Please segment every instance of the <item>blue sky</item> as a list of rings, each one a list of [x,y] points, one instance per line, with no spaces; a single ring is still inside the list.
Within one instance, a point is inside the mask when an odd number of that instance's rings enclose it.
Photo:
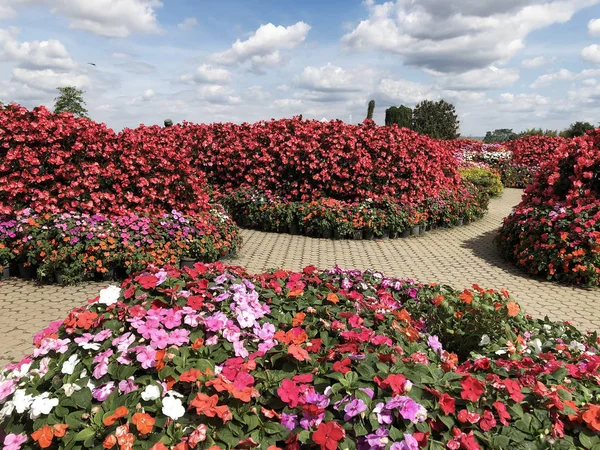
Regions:
[[[424,99],[445,99],[455,104],[460,117],[462,134],[479,136],[491,129],[508,127],[517,130],[532,127],[560,129],[577,120],[600,122],[600,0],[397,0],[387,1],[199,0],[0,0],[0,99],[32,107],[41,104],[52,106],[56,86],[75,85],[84,89],[90,116],[116,129],[161,122],[168,117],[176,122],[255,121],[303,114],[306,118],[337,118],[358,124],[365,116],[368,99],[376,99],[376,121],[382,123],[386,106],[405,104],[411,106]]]

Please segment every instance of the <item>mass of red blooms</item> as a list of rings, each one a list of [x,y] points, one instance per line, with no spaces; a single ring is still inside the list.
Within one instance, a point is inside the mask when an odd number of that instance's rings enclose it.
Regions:
[[[68,210],[114,212],[177,209],[181,211],[198,210],[208,201],[204,191],[207,183],[225,188],[252,187],[296,200],[306,200],[324,197],[351,201],[388,196],[404,201],[422,201],[459,186],[460,179],[451,145],[404,129],[376,126],[371,120],[359,125],[349,125],[339,121],[324,123],[296,118],[246,124],[221,123],[208,125],[185,123],[168,128],[142,126],[117,133],[88,119],[79,119],[67,114],[55,115],[42,106],[30,111],[15,104],[0,109],[0,212],[9,213],[14,209],[30,207],[39,212],[52,212]]]
[[[507,218],[497,238],[497,243],[505,256],[530,273],[544,275],[548,278],[579,284],[600,285],[600,130],[595,130],[555,149],[552,157],[542,164],[532,184],[527,187],[522,201],[511,216]]]
[[[545,161],[554,156],[558,148],[569,143],[570,140],[565,138],[533,135],[535,136],[528,136],[518,139],[506,142],[505,145],[508,151],[512,152],[512,159],[515,164],[524,165],[531,167],[536,167]]]

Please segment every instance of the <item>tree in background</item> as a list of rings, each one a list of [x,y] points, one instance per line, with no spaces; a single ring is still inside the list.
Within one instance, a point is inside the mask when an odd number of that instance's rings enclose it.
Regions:
[[[559,134],[557,130],[552,130],[548,129],[544,130],[541,128],[535,129],[537,128],[530,128],[532,129],[527,129],[518,134],[517,138],[532,136],[540,136],[553,137],[557,137]]]
[[[595,128],[593,125],[588,122],[579,122],[579,121],[569,125],[571,126],[559,134],[563,137],[572,138],[582,136],[586,134],[586,132]]]
[[[517,134],[511,129],[495,129],[497,130],[487,132],[483,140],[484,143],[502,143],[516,138]]]
[[[55,99],[54,113],[70,112],[77,117],[88,117],[88,110],[84,107],[85,103],[83,99],[84,91],[78,89],[74,86],[67,86],[63,87],[58,87],[59,94]]]
[[[370,100],[368,104],[368,108],[367,119],[372,120],[373,120],[373,116],[375,107],[375,100]]]
[[[412,129],[413,121],[413,113],[411,108],[402,105],[399,107],[394,106],[387,109],[385,113],[385,125],[390,126],[396,124],[400,127],[408,128]]]
[[[456,139],[461,135],[458,132],[460,123],[454,105],[447,103],[444,99],[437,102],[425,100],[415,106],[413,113],[413,129],[417,132],[434,138],[447,140]]]

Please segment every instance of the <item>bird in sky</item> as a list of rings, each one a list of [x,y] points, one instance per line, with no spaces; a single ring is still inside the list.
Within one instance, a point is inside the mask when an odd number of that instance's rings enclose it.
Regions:
[[[89,65],[96,66],[96,64],[94,63],[88,62],[87,64]]]

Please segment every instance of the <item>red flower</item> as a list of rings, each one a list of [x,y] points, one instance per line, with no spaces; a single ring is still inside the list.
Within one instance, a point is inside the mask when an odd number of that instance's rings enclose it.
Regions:
[[[522,387],[519,381],[510,379],[504,379],[503,383],[506,389],[510,396],[515,402],[519,403],[526,397],[522,393]]]
[[[495,427],[497,425],[496,421],[492,412],[488,410],[485,410],[479,424],[480,428],[484,431],[488,431]]]
[[[453,414],[455,413],[455,399],[453,398],[449,395],[445,393],[443,394],[442,394],[439,400],[441,409],[446,415]]]
[[[341,361],[336,361],[333,365],[333,367],[332,367],[334,371],[342,373],[344,375],[352,370],[348,367],[351,365],[351,360],[348,358],[346,358]]]
[[[499,417],[500,421],[504,426],[508,426],[511,419],[511,417],[506,408],[505,404],[499,401],[498,401],[493,404],[493,405]]]
[[[469,376],[461,381],[462,392],[461,393],[461,398],[473,402],[477,402],[481,396],[485,391],[485,385],[479,380]]]
[[[293,408],[297,406],[299,402],[299,395],[300,391],[297,385],[292,380],[288,379],[283,379],[281,386],[277,390],[278,395],[283,402],[287,403],[289,407]]]
[[[586,424],[588,428],[596,432],[600,431],[600,405],[595,405],[591,404],[588,408],[582,415],[583,420]]]
[[[477,423],[480,421],[481,417],[477,412],[471,412],[465,409],[464,409],[459,412],[459,413],[457,417],[460,422],[463,423],[468,423],[466,422],[473,424]]]
[[[345,437],[345,430],[336,422],[319,423],[318,429],[312,434],[312,439],[315,443],[320,445],[321,450],[336,450],[338,446],[338,442]]]
[[[135,278],[135,282],[136,281],[145,289],[150,289],[155,288],[159,280],[153,275],[142,275],[144,276],[139,276]]]

